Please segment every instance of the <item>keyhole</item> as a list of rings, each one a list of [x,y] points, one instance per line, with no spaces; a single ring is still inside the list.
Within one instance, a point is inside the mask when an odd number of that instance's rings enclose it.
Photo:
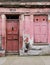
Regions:
[[[13,26],[12,28],[12,32],[14,30]]]

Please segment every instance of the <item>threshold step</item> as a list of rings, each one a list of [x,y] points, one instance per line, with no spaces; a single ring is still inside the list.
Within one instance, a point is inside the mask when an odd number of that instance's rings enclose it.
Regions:
[[[6,53],[6,55],[18,55],[20,53],[14,52],[16,53],[11,52],[7,52],[9,53]]]

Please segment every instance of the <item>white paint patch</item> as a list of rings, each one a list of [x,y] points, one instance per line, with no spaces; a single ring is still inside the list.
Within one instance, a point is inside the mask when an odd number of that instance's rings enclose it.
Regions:
[[[30,45],[30,49],[32,47],[34,43],[33,38],[33,36],[30,40],[29,38]]]
[[[26,43],[31,43],[29,42],[30,36],[29,34],[23,34],[23,44],[22,48],[24,51],[25,47],[25,39],[28,38],[28,42]]]
[[[23,42],[27,37],[29,40],[30,36],[29,34],[28,34],[23,34]]]
[[[23,34],[23,49],[25,48],[25,41],[24,41],[27,37],[28,38],[28,42],[26,42],[30,44],[30,46],[31,48],[34,43],[33,36],[31,39],[29,34]]]
[[[33,44],[33,38],[32,38],[30,39],[29,40],[30,44]]]

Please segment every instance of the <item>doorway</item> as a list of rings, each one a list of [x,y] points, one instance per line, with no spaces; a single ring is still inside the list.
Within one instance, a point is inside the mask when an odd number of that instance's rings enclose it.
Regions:
[[[6,15],[7,20],[5,21],[7,21],[6,26],[7,26],[6,29],[6,43],[7,41],[6,46],[6,52],[19,52],[19,15]]]

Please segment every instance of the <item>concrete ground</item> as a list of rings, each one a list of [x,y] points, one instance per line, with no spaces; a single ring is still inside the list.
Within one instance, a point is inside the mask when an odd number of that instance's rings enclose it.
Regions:
[[[12,55],[8,55],[10,56],[0,57],[0,65],[50,65],[50,56],[22,56]]]

